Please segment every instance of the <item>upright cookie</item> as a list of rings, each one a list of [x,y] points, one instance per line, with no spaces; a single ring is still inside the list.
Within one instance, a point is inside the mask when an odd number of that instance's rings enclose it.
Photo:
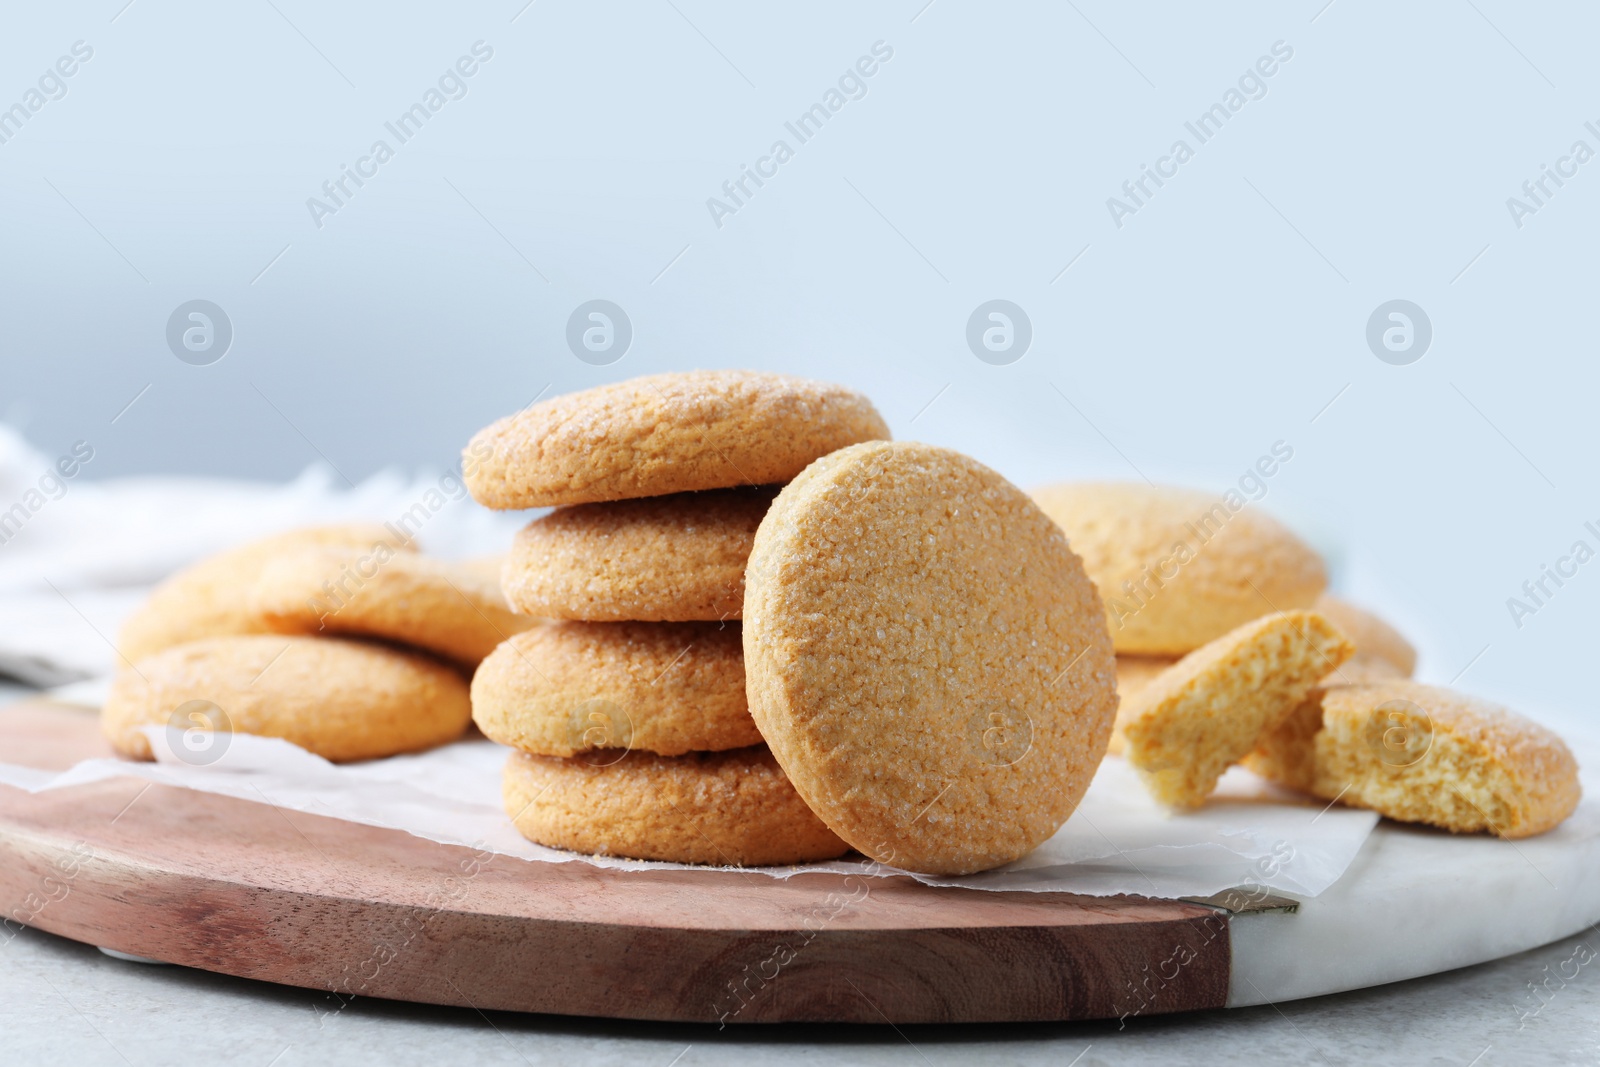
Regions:
[[[1397,820],[1429,824],[1457,832],[1490,832],[1505,838],[1522,838],[1550,830],[1573,812],[1581,797],[1577,763],[1568,748],[1554,733],[1498,705],[1443,688],[1394,680],[1367,684],[1328,687],[1317,700],[1308,701],[1245,762],[1248,767],[1266,777],[1348,805],[1369,808]]]
[[[865,396],[843,387],[779,374],[731,370],[662,374],[633,379],[543,401],[498,421],[477,434],[463,454],[464,478],[474,498],[491,508],[514,509],[650,497],[687,491],[787,482],[813,460],[848,444],[889,437],[885,423]]]
[[[1155,799],[1173,808],[1197,807],[1212,792],[1223,771],[1249,754],[1265,734],[1279,726],[1322,678],[1348,658],[1354,650],[1346,638],[1323,617],[1313,612],[1275,613],[1239,627],[1169,667],[1129,700],[1126,718],[1120,725],[1124,757],[1136,768]]]
[[[566,757],[599,749],[598,761],[609,761],[628,748],[675,756],[691,751],[717,751],[759,744],[762,740],[747,707],[740,628],[737,623],[603,623],[563,622],[544,625],[506,641],[483,662],[472,681],[473,718],[487,737],[529,753]]]
[[[985,869],[1019,858],[1055,832],[1075,808],[1105,752],[1115,706],[1113,657],[1099,598],[1060,530],[1026,495],[990,469],[958,453],[921,444],[878,442],[849,447],[816,462],[782,491],[760,526],[747,571],[744,648],[751,713],[794,786],[832,831],[875,859],[915,871],[957,875]]]
[[[411,552],[411,542],[396,537],[387,527],[374,524],[349,524],[298,529],[255,541],[201,560],[168,578],[154,589],[148,600],[126,620],[119,635],[118,650],[127,661],[135,661],[166,648],[207,637],[235,634],[262,634],[274,631],[250,605],[250,594],[262,568],[279,555],[305,547],[320,546],[335,547],[358,552],[369,551],[380,545],[393,552]]]
[[[380,544],[359,552],[347,549],[309,548],[284,553],[266,564],[251,591],[250,606],[275,631],[289,633],[326,633],[377,637],[421,648],[472,668],[504,640],[531,627],[533,620],[511,611],[492,567],[481,563],[444,561],[409,552],[397,553]]]
[[[172,723],[176,712],[182,730],[216,728],[219,717],[208,706],[221,710],[220,721],[233,733],[283,738],[329,760],[345,762],[423,750],[458,738],[471,720],[467,683],[457,672],[427,657],[373,644],[340,639],[274,635],[235,635],[211,638],[171,648],[141,660],[117,675],[102,713],[102,730],[118,752],[136,759],[152,759],[151,747],[139,727]],[[183,710],[193,702],[193,716]]]
[[[745,567],[757,528],[778,490],[775,486],[755,486],[560,508],[530,523],[518,535],[503,574],[503,589],[511,604],[520,612],[542,617],[598,621],[686,621],[736,619],[742,617]]]
[[[1321,557],[1283,525],[1247,504],[1237,492],[1219,497],[1189,490],[1132,483],[1063,483],[1034,491],[1040,505],[1063,529],[1104,599],[1113,642],[1119,654],[1183,655],[1268,612],[1312,607],[1327,583]]]
[[[849,848],[808,809],[766,747],[668,757],[635,751],[608,765],[513,752],[504,769],[503,796],[506,809],[520,833],[539,844],[578,852],[687,863],[723,865],[784,865],[837,858]]]

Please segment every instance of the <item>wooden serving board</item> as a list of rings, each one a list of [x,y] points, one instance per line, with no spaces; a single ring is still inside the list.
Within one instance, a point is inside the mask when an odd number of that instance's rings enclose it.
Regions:
[[[712,1023],[799,1021],[925,1023],[1096,1019],[1224,1006],[1230,991],[1230,924],[1227,912],[1179,901],[932,888],[911,880],[808,874],[784,880],[727,870],[626,872],[577,863],[541,863],[434,843],[408,834],[127,778],[32,794],[0,785],[0,909],[11,931],[19,923],[131,955],[328,992],[333,997],[367,996],[489,1009]],[[0,760],[55,770],[109,752],[87,710],[29,701],[0,711]]]

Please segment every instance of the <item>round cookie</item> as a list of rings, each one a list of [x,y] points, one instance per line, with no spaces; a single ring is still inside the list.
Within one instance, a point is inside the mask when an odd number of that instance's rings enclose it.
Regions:
[[[566,757],[599,749],[592,762],[611,762],[621,750],[633,749],[671,756],[693,751],[717,751],[759,744],[762,739],[748,711],[740,625],[711,623],[605,623],[561,622],[546,624],[511,638],[489,655],[472,678],[473,718],[486,737],[529,753]]]
[[[138,728],[149,725],[168,725],[181,707],[191,701],[208,702],[221,710],[231,732],[282,738],[332,761],[362,760],[422,750],[459,738],[471,721],[467,682],[455,671],[430,658],[374,644],[339,639],[276,635],[229,635],[181,645],[142,659],[116,676],[102,712],[102,730],[117,752],[135,759],[152,759],[150,743]]]
[[[685,621],[736,619],[742,617],[745,566],[757,529],[778,490],[775,486],[756,486],[561,508],[532,522],[518,534],[503,573],[502,588],[515,610],[536,616],[596,621]]]
[[[491,567],[480,562],[450,562],[408,552],[396,553],[380,543],[363,552],[330,548],[308,548],[282,554],[265,565],[251,593],[250,606],[275,631],[289,633],[328,633],[378,637],[425,649],[469,667],[478,664],[501,642],[534,624],[532,619],[512,613]]]
[[[135,661],[166,648],[207,637],[235,634],[262,634],[274,631],[249,605],[250,593],[262,568],[278,555],[304,547],[325,546],[366,552],[381,544],[394,553],[412,551],[412,543],[395,537],[385,526],[374,524],[345,524],[292,530],[231,549],[202,560],[178,572],[159,584],[142,606],[127,619],[119,634],[118,651],[126,661]]]
[[[1268,612],[1312,607],[1327,584],[1326,572],[1318,554],[1274,518],[1246,506],[1238,493],[1219,497],[1196,491],[1134,483],[1066,483],[1040,488],[1032,494],[1044,511],[1064,530],[1102,596],[1116,652],[1152,655],[1183,655]]]
[[[546,846],[587,853],[687,863],[751,866],[784,865],[837,858],[849,848],[808,809],[766,747],[757,746],[729,751],[669,757],[634,751],[618,762],[594,766],[583,761],[513,752],[504,769],[503,796],[507,813],[524,837]]]
[[[865,396],[840,386],[772,373],[729,370],[670,373],[637,378],[547,400],[499,420],[475,435],[463,455],[464,478],[474,498],[490,508],[515,509],[648,497],[687,491],[786,482],[816,458],[849,444],[889,437],[886,424]]]
[[[988,468],[958,453],[921,444],[877,442],[853,446],[819,460],[781,492],[759,529],[747,570],[744,648],[751,713],[797,790],[830,828],[870,857],[907,870],[962,875],[1014,861],[1054,833],[1075,808],[1106,750],[1116,704],[1113,654],[1099,597],[1061,531],[1025,494]]]

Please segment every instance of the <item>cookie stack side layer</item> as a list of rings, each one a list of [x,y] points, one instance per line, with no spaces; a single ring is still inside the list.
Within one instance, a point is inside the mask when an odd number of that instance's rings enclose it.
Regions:
[[[502,589],[515,610],[534,616],[587,621],[720,621],[742,617],[745,567],[756,531],[780,487],[755,486],[682,493],[635,500],[564,507],[530,523],[516,538],[502,576]]]

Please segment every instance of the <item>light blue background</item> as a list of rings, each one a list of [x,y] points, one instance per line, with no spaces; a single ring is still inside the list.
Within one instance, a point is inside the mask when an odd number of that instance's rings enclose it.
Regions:
[[[1518,631],[1504,601],[1571,545],[1600,514],[1594,458],[1593,255],[1600,161],[1590,163],[1518,230],[1505,201],[1566,151],[1600,113],[1593,10],[1505,3],[1140,5],[935,3],[758,5],[686,0],[355,6],[260,1],[7,5],[0,40],[0,105],[9,105],[80,38],[95,56],[0,152],[0,414],[52,455],[83,437],[97,448],[89,476],[173,471],[285,478],[322,456],[352,480],[391,464],[444,466],[477,427],[535,397],[658,370],[746,365],[837,379],[873,395],[896,434],[968,451],[1019,481],[1143,475],[1222,491],[1278,439],[1296,450],[1263,501],[1327,549],[1346,588],[1382,607],[1423,646],[1425,676],[1495,695],[1548,716],[1592,721],[1600,561],[1590,563]],[[481,38],[495,56],[338,214],[316,229],[304,203]],[[1281,39],[1294,58],[1119,231],[1105,203]],[[720,230],[705,204],[880,39],[894,58]],[[163,342],[169,312],[196,297],[225,307],[237,334],[228,356],[208,368],[181,364]],[[993,297],[1016,301],[1032,317],[1033,347],[1009,367],[981,363],[964,344],[967,315]],[[619,363],[594,368],[565,348],[568,313],[594,297],[625,307],[636,337]],[[1418,302],[1436,331],[1421,362],[1390,367],[1365,347],[1367,316],[1392,297]]]

